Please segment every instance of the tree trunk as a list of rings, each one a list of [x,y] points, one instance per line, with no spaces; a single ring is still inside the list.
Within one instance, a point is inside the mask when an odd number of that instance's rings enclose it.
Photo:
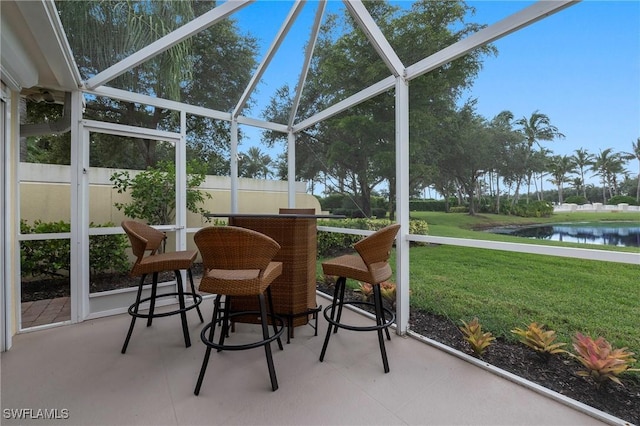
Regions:
[[[496,174],[496,213],[500,214],[500,195],[499,178],[499,174]]]
[[[396,211],[395,204],[396,195],[395,184],[395,179],[391,179],[389,182],[389,210],[388,208],[389,218],[391,222],[395,221],[395,209]]]
[[[477,182],[473,181],[468,187],[466,192],[469,199],[469,215],[473,215],[472,216],[476,214],[475,209],[475,189],[474,191]]]

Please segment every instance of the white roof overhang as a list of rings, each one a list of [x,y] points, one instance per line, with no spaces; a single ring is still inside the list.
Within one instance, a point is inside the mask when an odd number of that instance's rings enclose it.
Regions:
[[[79,89],[81,79],[54,3],[46,0],[30,1],[3,0],[0,5],[1,11],[1,53],[2,79],[15,90],[27,89],[35,87],[47,88],[55,92],[66,92]]]

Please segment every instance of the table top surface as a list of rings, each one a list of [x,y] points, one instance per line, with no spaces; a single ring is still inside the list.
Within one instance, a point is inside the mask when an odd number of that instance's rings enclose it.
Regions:
[[[329,219],[343,219],[347,217],[343,215],[323,214],[295,214],[285,213],[281,214],[275,213],[207,213],[203,215],[206,217],[217,217],[240,218],[299,218],[320,219],[324,218]]]

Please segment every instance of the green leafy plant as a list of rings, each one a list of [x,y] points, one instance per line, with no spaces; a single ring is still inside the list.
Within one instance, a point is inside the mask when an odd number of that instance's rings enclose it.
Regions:
[[[554,354],[567,353],[567,351],[561,348],[567,344],[565,343],[554,343],[557,337],[555,331],[551,330],[546,330],[544,326],[534,322],[525,329],[517,328],[510,331],[520,337],[520,342],[534,350],[539,357],[544,361],[548,361],[551,355]]]
[[[634,369],[629,367],[637,360],[631,357],[635,354],[626,350],[628,348],[614,349],[609,342],[602,337],[595,339],[577,332],[574,337],[573,342],[573,346],[576,352],[573,356],[586,368],[577,372],[579,376],[591,378],[594,382],[596,387],[599,388],[610,380],[622,386],[623,386],[618,376],[627,371],[640,371],[640,369]]]
[[[114,188],[120,193],[130,191],[132,201],[128,203],[115,203],[116,208],[123,211],[129,217],[133,219],[146,219],[150,225],[168,224],[173,222],[176,204],[175,195],[175,166],[172,162],[162,161],[155,167],[151,167],[144,171],[138,173],[132,177],[128,171],[115,172],[110,178]],[[203,215],[208,212],[197,205],[212,197],[209,193],[196,189],[205,179],[205,167],[202,163],[190,160],[187,164],[187,186],[186,205],[188,210]]]
[[[23,275],[36,277],[40,276],[53,277],[62,277],[68,275],[70,260],[70,240],[67,238],[57,239],[30,240],[22,241],[20,245],[21,261],[21,268]],[[26,221],[21,220],[21,234],[28,234],[70,233],[70,224],[62,221],[54,222],[43,222],[37,219],[31,227]]]
[[[89,252],[91,272],[92,276],[107,272],[124,272],[129,268],[130,264],[126,252],[129,245],[128,238],[120,233],[115,235],[93,235],[89,237],[90,254]],[[89,227],[113,227],[116,225],[110,222],[100,225],[91,223]]]
[[[363,238],[361,235],[348,234],[318,231],[317,242],[318,254],[321,256],[333,256],[344,251],[351,250],[354,244]],[[360,229],[376,231],[385,227],[392,223],[389,219],[383,219],[350,218],[348,219],[341,219],[321,220],[317,222],[319,226],[342,228]],[[410,220],[409,225],[409,233],[417,235],[428,235],[429,229],[427,222],[423,220]],[[412,243],[412,245],[426,245],[426,243]]]
[[[71,247],[69,238],[59,239],[29,240],[21,242],[20,250],[21,256],[21,269],[23,276],[40,277],[63,277],[68,276],[70,267],[70,255]],[[89,254],[91,271],[93,275],[111,271],[122,272],[128,269],[129,263],[125,251],[128,246],[127,239],[124,235],[97,235],[89,237]],[[37,220],[30,226],[24,219],[21,223],[21,234],[61,233],[70,232],[70,224],[64,221],[54,222],[44,222]],[[90,227],[114,227],[114,223],[106,223],[100,226],[90,222]]]
[[[396,284],[392,282],[388,281],[380,282],[380,293],[383,299],[387,301],[391,305],[392,309],[395,309],[396,297]],[[363,300],[368,301],[372,300],[373,296],[373,287],[370,283],[366,283],[358,282],[358,286],[353,291],[361,294]]]
[[[472,350],[478,357],[482,357],[485,351],[492,343],[495,339],[490,332],[483,332],[482,327],[477,317],[468,323],[461,319],[462,324],[464,325],[459,327],[464,335],[464,339],[470,344]]]

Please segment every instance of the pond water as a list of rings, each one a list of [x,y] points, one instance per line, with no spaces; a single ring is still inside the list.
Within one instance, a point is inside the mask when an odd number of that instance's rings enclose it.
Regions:
[[[516,228],[499,228],[491,230],[490,232],[551,241],[556,241],[587,244],[620,246],[623,247],[640,247],[640,223],[634,222],[616,222],[607,224],[599,223],[577,223],[542,225],[531,226]]]

